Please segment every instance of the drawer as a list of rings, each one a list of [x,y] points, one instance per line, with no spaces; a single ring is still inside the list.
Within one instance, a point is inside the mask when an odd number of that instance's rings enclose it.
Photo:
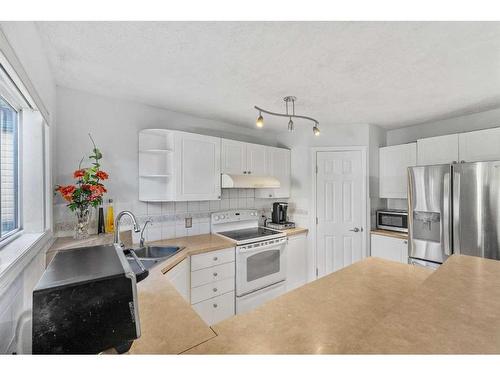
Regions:
[[[213,325],[234,315],[235,313],[235,295],[234,290],[230,292],[208,300],[192,305],[193,309],[198,313],[205,323],[209,325]]]
[[[191,303],[193,304],[227,293],[235,290],[235,281],[234,277],[228,279],[222,280],[197,287],[191,289]]]
[[[235,274],[235,262],[231,262],[212,267],[203,269],[191,272],[191,288],[199,287],[199,286],[213,282],[229,278],[234,278]]]
[[[228,248],[230,249],[225,249],[191,256],[191,270],[193,271],[214,266],[221,264],[230,262],[234,262],[235,258],[235,248]]]

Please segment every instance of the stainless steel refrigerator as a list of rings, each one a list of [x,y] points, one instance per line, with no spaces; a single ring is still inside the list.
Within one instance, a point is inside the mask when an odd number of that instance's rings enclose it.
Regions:
[[[409,244],[409,263],[436,268],[452,254],[462,254],[500,260],[500,160],[491,162],[482,162],[412,167],[408,168]]]

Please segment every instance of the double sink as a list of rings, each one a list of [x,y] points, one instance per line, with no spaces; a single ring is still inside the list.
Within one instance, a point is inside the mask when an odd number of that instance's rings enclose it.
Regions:
[[[124,250],[127,259],[133,271],[136,275],[136,281],[139,282],[146,278],[149,273],[149,269],[153,268],[156,264],[160,263],[173,256],[185,248],[184,247],[174,246],[147,246],[136,249],[128,249]]]

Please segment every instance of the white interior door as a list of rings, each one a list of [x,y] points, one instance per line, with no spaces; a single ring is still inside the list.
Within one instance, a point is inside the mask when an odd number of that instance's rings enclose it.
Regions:
[[[317,224],[316,238],[317,272],[319,277],[338,270],[355,262],[362,258],[363,232],[364,221],[363,214],[363,207],[365,200],[363,189],[364,176],[361,151],[317,151],[316,156],[317,171],[316,176],[316,202]]]

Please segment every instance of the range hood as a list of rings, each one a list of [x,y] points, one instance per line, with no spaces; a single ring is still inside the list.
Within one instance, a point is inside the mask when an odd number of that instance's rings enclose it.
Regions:
[[[224,188],[280,188],[280,182],[277,178],[270,176],[243,175],[237,174],[222,174],[222,182],[221,187]]]

